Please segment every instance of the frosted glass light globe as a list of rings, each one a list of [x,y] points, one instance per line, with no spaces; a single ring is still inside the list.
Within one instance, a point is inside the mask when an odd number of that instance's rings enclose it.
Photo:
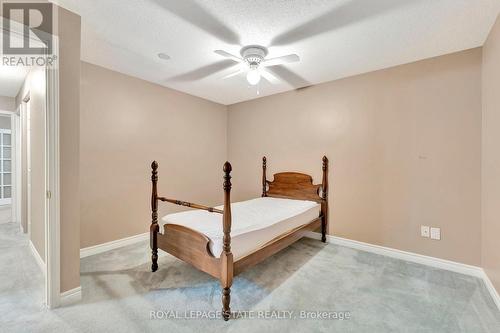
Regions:
[[[260,82],[261,78],[261,76],[258,70],[257,69],[253,69],[249,71],[247,75],[247,80],[250,85],[256,85]]]

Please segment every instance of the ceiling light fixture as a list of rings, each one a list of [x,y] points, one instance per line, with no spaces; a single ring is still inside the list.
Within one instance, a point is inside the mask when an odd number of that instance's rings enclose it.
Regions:
[[[261,78],[261,75],[259,71],[258,66],[250,66],[250,70],[248,72],[247,77],[246,77],[249,84],[252,85],[256,85],[260,82]]]
[[[223,50],[214,50],[215,53],[221,56],[232,60],[237,63],[241,64],[237,70],[224,76],[222,79],[227,79],[238,75],[242,73],[246,73],[246,78],[249,84],[253,86],[258,85],[262,78],[262,77],[269,82],[275,84],[280,82],[266,67],[281,65],[300,61],[299,55],[291,54],[270,59],[266,59],[268,52],[267,48],[257,45],[251,45],[242,48],[240,52],[241,57],[239,57]]]
[[[249,70],[246,77],[249,84],[254,86],[258,84],[261,80],[261,76],[259,66],[264,59],[267,54],[267,49],[262,47],[256,46],[248,46],[241,49],[241,54],[244,60],[248,64]]]

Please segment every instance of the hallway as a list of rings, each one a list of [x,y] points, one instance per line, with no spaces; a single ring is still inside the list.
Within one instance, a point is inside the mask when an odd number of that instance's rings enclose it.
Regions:
[[[19,316],[25,316],[42,311],[46,311],[43,303],[44,293],[43,289],[44,285],[44,276],[33,255],[29,246],[29,239],[27,234],[23,234],[20,229],[19,224],[15,223],[0,224],[0,312],[2,315],[2,326],[7,327],[13,322],[19,322]]]

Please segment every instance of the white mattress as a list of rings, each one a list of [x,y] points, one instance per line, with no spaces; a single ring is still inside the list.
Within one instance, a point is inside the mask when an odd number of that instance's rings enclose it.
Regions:
[[[231,249],[234,259],[238,259],[252,252],[277,237],[300,226],[307,224],[319,216],[320,212],[320,204],[310,201],[264,197],[231,204],[232,217],[231,238]],[[184,226],[197,231],[207,236],[210,240],[209,248],[215,257],[219,257],[222,251],[223,237],[222,214],[209,212],[202,210],[192,210],[179,213],[170,214],[162,218],[160,222],[160,232],[163,233],[165,224],[175,224]],[[222,209],[224,207],[220,206],[216,208]]]

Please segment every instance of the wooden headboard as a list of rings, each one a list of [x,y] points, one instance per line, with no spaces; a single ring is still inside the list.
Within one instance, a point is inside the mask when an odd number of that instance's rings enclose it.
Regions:
[[[327,202],[328,188],[328,159],[325,155],[323,158],[323,175],[322,184],[313,184],[313,180],[311,176],[306,174],[294,172],[285,172],[274,174],[274,180],[270,181],[266,179],[267,158],[263,157],[262,195],[262,197],[272,197],[296,199],[316,201],[316,202],[323,203]]]

